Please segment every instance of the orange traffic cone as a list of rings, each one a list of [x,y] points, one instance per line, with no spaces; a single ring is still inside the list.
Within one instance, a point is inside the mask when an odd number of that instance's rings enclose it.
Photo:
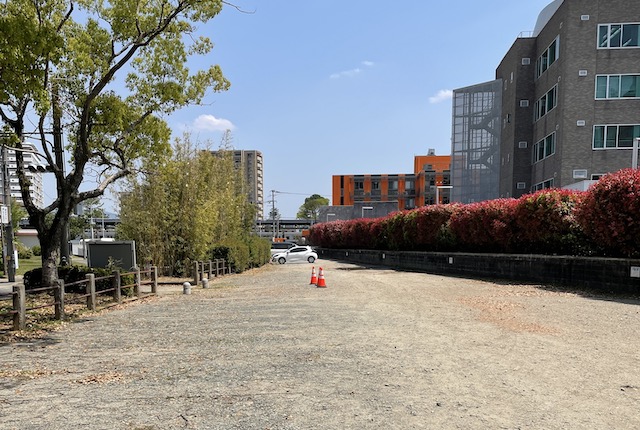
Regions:
[[[312,267],[312,271],[310,285],[314,285],[317,284],[317,279],[315,269],[315,267]]]
[[[325,282],[325,280],[322,267],[320,267],[318,277],[317,284],[316,284],[318,288],[326,288],[327,286]]]

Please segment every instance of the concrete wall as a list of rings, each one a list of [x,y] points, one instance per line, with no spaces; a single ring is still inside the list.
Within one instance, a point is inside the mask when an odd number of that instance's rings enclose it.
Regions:
[[[382,265],[397,269],[422,271],[427,273],[475,278],[504,279],[520,282],[563,285],[596,290],[602,292],[629,293],[640,293],[640,278],[631,275],[640,276],[640,260],[608,258],[597,258],[562,256],[529,255],[413,252],[403,252],[364,250],[342,250],[318,248],[319,258],[324,258],[366,265]]]

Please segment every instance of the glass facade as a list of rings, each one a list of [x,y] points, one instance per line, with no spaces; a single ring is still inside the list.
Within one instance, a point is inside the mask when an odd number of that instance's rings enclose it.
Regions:
[[[452,179],[451,200],[455,202],[468,203],[499,198],[500,147],[501,127],[502,79],[492,81],[455,90],[453,100],[452,163],[451,173]]]

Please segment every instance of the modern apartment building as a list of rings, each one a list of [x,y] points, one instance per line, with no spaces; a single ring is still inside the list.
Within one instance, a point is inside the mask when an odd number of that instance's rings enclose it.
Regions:
[[[256,150],[233,150],[233,156],[235,167],[242,171],[247,189],[246,191],[248,195],[249,202],[256,206],[256,215],[257,219],[262,219],[264,209],[263,170],[263,157],[261,152]]]
[[[541,12],[533,32],[517,38],[497,68],[492,99],[495,103],[491,117],[501,119],[493,122],[491,137],[498,136],[499,145],[486,152],[484,159],[499,170],[499,182],[483,181],[481,188],[484,192],[499,197],[518,197],[523,194],[548,187],[583,188],[588,181],[598,179],[601,175],[631,166],[633,141],[640,135],[640,2],[623,0],[554,0]],[[453,200],[463,202],[483,200],[479,194],[458,195],[468,184],[462,181],[478,163],[459,162],[456,145],[463,141],[456,128],[456,97],[467,89],[455,90],[453,120]],[[475,131],[465,136],[468,143]]]
[[[428,155],[414,156],[414,172],[409,174],[333,175],[332,180],[332,206],[344,206],[363,205],[370,202],[397,202],[397,210],[411,209],[429,204],[439,203],[448,203],[450,199],[450,166],[451,158],[447,155],[439,156],[431,149]]]
[[[23,143],[23,157],[25,169],[25,174],[31,181],[30,189],[31,195],[36,206],[40,207],[44,207],[43,173],[35,168],[42,164],[36,155],[37,151],[34,145]],[[5,190],[7,190],[13,202],[22,205],[22,197],[17,172],[16,155],[14,150],[10,149],[6,149],[6,151],[0,151],[0,158],[3,168],[6,167],[6,176],[4,168],[2,171],[3,188],[0,194],[2,202],[5,204]],[[2,159],[6,155],[6,160]],[[29,167],[35,167],[30,170]],[[45,171],[42,167],[40,170]]]

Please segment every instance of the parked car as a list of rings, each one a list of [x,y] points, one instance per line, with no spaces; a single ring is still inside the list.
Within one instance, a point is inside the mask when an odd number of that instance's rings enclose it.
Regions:
[[[284,241],[286,242],[273,242],[271,245],[271,254],[272,256],[277,253],[281,253],[297,245],[293,242]]]
[[[317,253],[309,246],[295,246],[285,251],[277,253],[272,256],[272,262],[278,262],[279,264],[283,264],[287,262],[302,262],[306,261],[313,264],[318,257]]]

